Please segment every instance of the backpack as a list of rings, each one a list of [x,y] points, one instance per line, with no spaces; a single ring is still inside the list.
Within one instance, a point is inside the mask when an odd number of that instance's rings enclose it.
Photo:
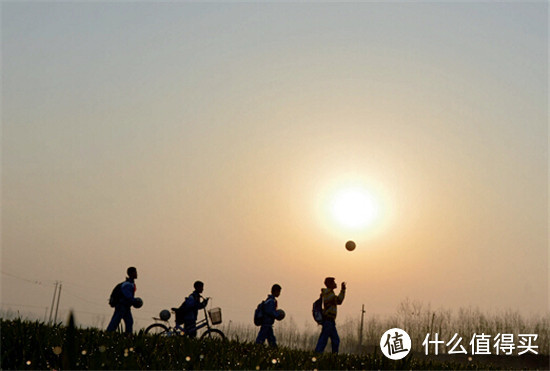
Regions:
[[[265,301],[260,302],[255,310],[254,315],[254,323],[256,326],[260,326],[263,324],[264,316],[264,305]]]
[[[318,324],[322,324],[323,318],[323,306],[322,293],[319,298],[313,303],[312,310],[312,314],[314,319]]]
[[[109,300],[109,305],[112,307],[116,307],[116,306],[120,301],[123,298],[122,285],[125,282],[120,282],[122,283],[117,284],[112,291]]]
[[[191,309],[190,299],[188,296],[184,301],[179,307],[175,309],[175,316],[176,324],[181,324],[183,323],[186,316],[192,308]]]

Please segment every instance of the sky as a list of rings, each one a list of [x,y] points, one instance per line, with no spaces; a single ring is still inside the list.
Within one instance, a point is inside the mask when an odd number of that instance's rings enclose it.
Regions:
[[[472,307],[493,313],[510,309],[526,315],[548,313],[548,4],[544,2],[396,2],[1,2],[2,125],[1,144],[1,308],[48,316],[56,281],[61,281],[60,319],[73,309],[80,324],[106,325],[112,311],[106,302],[113,286],[124,279],[127,266],[138,267],[137,294],[146,304],[134,313],[137,327],[147,326],[160,310],[179,305],[191,291],[194,280],[202,280],[214,306],[222,307],[224,322],[251,323],[253,311],[275,282],[283,287],[278,303],[297,324],[312,322],[311,307],[327,275],[348,283],[347,298],[339,310],[339,318],[358,318],[363,304],[368,314],[392,314],[407,297],[435,308],[455,309]],[[337,214],[337,194],[352,190],[370,201],[354,198]],[[356,213],[370,215],[368,222],[353,224]],[[347,240],[356,241],[357,248],[350,253],[344,247]]]

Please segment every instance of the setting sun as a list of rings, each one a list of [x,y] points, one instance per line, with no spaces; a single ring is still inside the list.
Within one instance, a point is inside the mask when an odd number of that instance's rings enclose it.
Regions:
[[[349,188],[337,192],[333,199],[331,207],[332,216],[341,226],[349,228],[363,228],[372,224],[378,216],[378,207],[374,198],[365,190],[357,188]]]

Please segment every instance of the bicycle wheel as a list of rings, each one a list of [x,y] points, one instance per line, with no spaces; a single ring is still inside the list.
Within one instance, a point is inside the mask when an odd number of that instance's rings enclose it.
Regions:
[[[215,329],[210,329],[206,331],[201,335],[201,340],[204,339],[208,339],[217,341],[221,341],[225,340],[225,336],[223,332],[219,330]]]
[[[157,323],[151,325],[146,328],[145,333],[151,335],[158,335],[167,336],[169,333],[168,329],[165,325]]]

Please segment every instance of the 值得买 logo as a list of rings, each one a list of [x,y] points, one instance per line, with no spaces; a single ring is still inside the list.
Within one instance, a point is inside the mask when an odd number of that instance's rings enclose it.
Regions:
[[[380,346],[382,351],[385,356],[393,360],[398,360],[403,358],[410,352],[411,348],[411,340],[409,335],[404,330],[397,328],[393,328],[386,331],[382,336],[380,342]]]

